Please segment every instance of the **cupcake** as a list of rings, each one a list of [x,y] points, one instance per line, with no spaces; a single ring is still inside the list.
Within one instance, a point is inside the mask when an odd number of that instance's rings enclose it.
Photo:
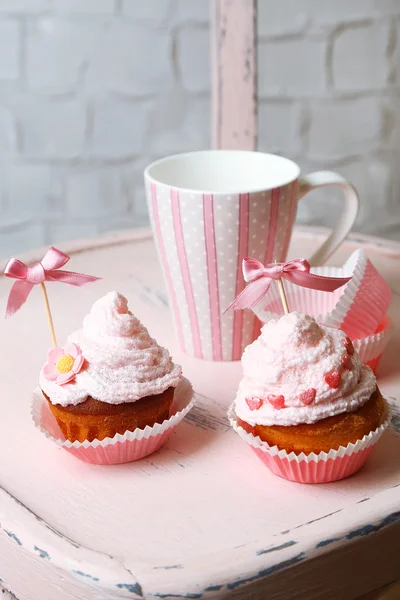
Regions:
[[[341,479],[360,468],[388,423],[388,408],[378,388],[372,370],[361,362],[350,339],[343,331],[320,325],[310,315],[290,313],[264,324],[259,338],[245,349],[242,359],[243,374],[234,403],[229,412],[231,423],[237,431],[275,473],[293,480],[313,483]]]
[[[89,314],[85,317],[82,330],[72,334],[64,348],[54,348],[49,351],[46,363],[40,373],[40,387],[57,422],[66,439],[75,442],[101,440],[161,423],[169,418],[175,390],[181,380],[181,367],[174,364],[168,350],[158,345],[138,319],[129,311],[126,297],[116,292],[110,292],[94,304]]]

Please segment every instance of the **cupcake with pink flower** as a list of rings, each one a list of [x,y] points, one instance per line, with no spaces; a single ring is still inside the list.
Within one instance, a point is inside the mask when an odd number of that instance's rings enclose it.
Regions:
[[[319,325],[311,316],[293,312],[264,324],[260,337],[245,349],[242,359],[243,375],[235,400],[229,412],[232,425],[274,472],[290,479],[308,482],[328,481],[349,475],[360,467],[388,423],[388,407],[379,390],[372,370],[361,362],[350,339],[343,331]]]
[[[111,292],[96,302],[84,320],[82,330],[72,334],[64,347],[51,349],[40,373],[40,387],[47,400],[49,407],[66,439],[72,442],[100,440],[162,423],[169,418],[175,390],[182,378],[181,367],[174,364],[168,350],[158,345],[138,319],[129,311],[126,297],[116,292]]]
[[[69,342],[64,348],[56,347],[48,351],[47,363],[43,366],[43,372],[44,376],[47,381],[53,381],[58,385],[64,385],[74,380],[76,376],[82,368],[84,363],[84,359],[80,347],[76,344]]]

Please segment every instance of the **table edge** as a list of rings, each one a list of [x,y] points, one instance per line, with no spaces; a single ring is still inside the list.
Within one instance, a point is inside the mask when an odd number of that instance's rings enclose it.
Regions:
[[[2,517],[0,527],[1,533],[38,561],[46,560],[49,568],[60,569],[70,576],[83,578],[91,588],[109,592],[111,600],[126,597],[125,592],[128,588],[132,599],[153,596],[200,598],[206,593],[209,598],[222,589],[234,590],[248,583],[263,579],[300,563],[371,535],[400,522],[399,497],[400,483],[362,501],[364,506],[369,503],[367,519],[362,519],[363,513],[346,528],[352,505],[281,532],[262,543],[258,542],[181,561],[178,556],[179,568],[172,569],[170,564],[148,564],[126,565],[119,559],[85,547],[68,538],[47,523],[6,490],[0,486],[0,502]],[[158,570],[161,576],[162,588],[149,589],[142,582],[149,582]],[[387,510],[383,513],[381,508],[385,503]],[[319,535],[311,534],[312,530],[318,531]]]
[[[358,513],[358,519],[352,522],[351,530],[346,525],[346,518],[354,509],[354,504],[282,532],[265,541],[266,545],[255,543],[239,548],[227,549],[224,553],[212,554],[183,561],[183,570],[187,573],[198,572],[198,561],[209,567],[201,570],[209,575],[207,580],[196,582],[204,588],[199,597],[205,593],[213,595],[226,586],[233,589],[258,578],[262,578],[340,546],[389,527],[400,520],[398,484],[362,501],[367,510]],[[121,584],[121,576],[126,580],[123,585],[130,587],[130,598],[144,598],[141,585],[134,575],[135,565],[131,571],[118,560],[94,550],[88,549],[67,538],[44,521],[5,489],[0,486],[0,506],[8,505],[8,515],[2,516],[0,527],[3,534],[39,560],[48,560],[49,548],[55,549],[58,559],[51,565],[69,573],[74,572],[73,566],[81,565],[85,560],[88,566],[85,576],[93,578],[90,584],[101,589],[114,590],[113,598],[125,597]],[[151,239],[150,227],[123,231],[62,244],[63,250],[71,254]],[[400,242],[355,233],[348,236],[348,241],[386,251],[400,258]],[[169,574],[166,570],[165,591],[170,595],[181,595],[189,597],[195,590],[188,588],[189,580],[184,583],[183,573]],[[330,231],[326,228],[299,226],[294,230],[307,236],[324,235]],[[44,249],[35,249],[24,254],[22,260],[29,262],[40,260]],[[138,565],[138,571],[148,575],[155,568],[154,564]],[[312,537],[309,533],[317,521],[319,537]],[[36,543],[32,545],[29,534],[32,530],[37,533]],[[146,590],[146,594],[160,595],[164,590]],[[228,569],[234,565],[240,565],[240,570],[235,573]],[[385,513],[382,512],[382,496],[385,496]],[[156,565],[157,569],[167,569],[168,565]],[[48,548],[44,554],[38,553],[42,547]],[[222,562],[227,566],[221,574]],[[21,519],[15,519],[16,514],[20,514]],[[325,524],[321,529],[321,520]],[[254,564],[256,555],[258,564]],[[97,587],[96,578],[100,582]]]
[[[56,245],[65,252],[72,255],[94,250],[98,248],[103,248],[126,244],[127,243],[143,241],[152,238],[152,232],[150,227],[139,227],[137,228],[125,229],[87,238],[82,238],[61,243]],[[384,250],[389,253],[400,257],[400,242],[395,240],[387,239],[355,232],[351,232],[343,243],[348,242],[356,243],[362,246],[374,248],[378,250]],[[294,228],[294,233],[300,233],[308,237],[319,236],[328,236],[331,231],[329,228],[303,225],[296,225]],[[45,246],[29,250],[24,252],[19,255],[20,260],[29,263],[40,260],[49,246]],[[2,277],[8,259],[0,259],[0,269]]]

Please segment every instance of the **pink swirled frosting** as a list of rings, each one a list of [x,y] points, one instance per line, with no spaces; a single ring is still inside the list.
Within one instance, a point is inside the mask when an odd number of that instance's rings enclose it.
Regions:
[[[86,364],[72,382],[65,385],[58,385],[53,381],[48,381],[44,375],[42,370],[40,374],[40,386],[54,404],[59,404],[63,406],[80,404],[89,396],[106,403],[117,404],[134,401],[144,397],[161,393],[168,388],[177,386],[181,376],[181,367],[174,364],[168,350],[158,345],[138,319],[128,310],[127,299],[117,292],[110,292],[95,303],[83,323],[83,329],[71,335],[69,340],[79,344]]]
[[[355,410],[364,404],[376,389],[376,379],[370,368],[362,364],[358,355],[347,351],[346,335],[343,331],[319,325],[311,316],[295,313],[290,313],[278,319],[269,321],[263,326],[260,337],[245,349],[242,359],[243,375],[235,401],[235,411],[238,417],[251,425],[279,425],[288,426],[303,423],[313,423],[321,419],[338,414]]]

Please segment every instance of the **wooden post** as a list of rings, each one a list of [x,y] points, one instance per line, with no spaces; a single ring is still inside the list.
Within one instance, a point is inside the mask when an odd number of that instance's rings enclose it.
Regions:
[[[213,78],[212,91],[212,141],[214,149],[234,149],[255,150],[257,141],[257,90],[256,67],[256,0],[211,0],[212,16],[212,74]]]

